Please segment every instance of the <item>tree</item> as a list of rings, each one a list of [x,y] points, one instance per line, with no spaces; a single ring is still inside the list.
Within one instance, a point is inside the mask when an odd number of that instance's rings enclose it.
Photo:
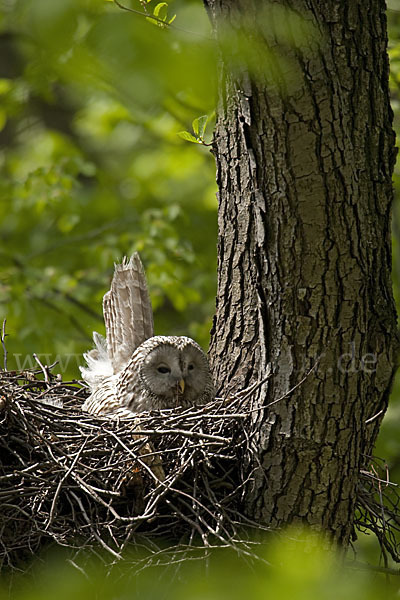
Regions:
[[[389,283],[391,178],[395,154],[388,100],[385,15],[377,0],[355,3],[284,0],[264,6],[263,2],[210,0],[206,4],[220,48],[220,104],[213,150],[217,159],[220,208],[219,271],[217,310],[210,349],[220,393],[228,394],[271,376],[254,392],[254,445],[259,455],[246,498],[247,513],[259,522],[275,525],[300,519],[329,531],[343,543],[349,541],[359,468],[367,463],[386,405],[394,370],[397,339],[394,308]],[[165,4],[127,2],[127,10],[112,2],[34,0],[4,4],[0,20],[0,100],[1,238],[3,315],[8,317],[10,367],[28,366],[25,360],[12,364],[12,357],[42,352],[81,358],[92,329],[98,329],[100,300],[109,282],[113,261],[137,248],[145,259],[159,333],[188,333],[204,344],[208,337],[207,319],[213,303],[214,218],[213,191],[208,175],[212,167],[205,147],[186,144],[176,136],[195,117],[213,111],[212,75],[215,58],[204,26],[190,34],[206,12],[187,0],[175,0],[178,26],[160,27],[143,19],[143,10],[166,12]]]
[[[263,379],[271,365],[271,375],[258,389],[254,396],[257,460],[245,500],[248,514],[257,521],[276,526],[299,520],[329,532],[336,540],[346,545],[350,539],[360,467],[367,465],[387,404],[395,369],[398,340],[395,309],[391,286],[391,244],[390,235],[393,169],[396,156],[389,99],[386,18],[382,2],[284,1],[265,6],[263,2],[205,0],[221,50],[218,115],[214,143],[219,191],[218,293],[210,350],[215,376],[222,394],[237,391]],[[285,60],[278,52],[285,40]],[[262,408],[282,397],[270,408]],[[242,45],[250,38],[253,45]]]

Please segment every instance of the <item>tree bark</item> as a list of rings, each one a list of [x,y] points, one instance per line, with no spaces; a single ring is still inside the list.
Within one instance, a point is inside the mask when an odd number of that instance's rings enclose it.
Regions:
[[[337,542],[347,545],[351,534],[360,466],[367,464],[386,408],[394,372],[398,345],[395,308],[391,288],[391,229],[392,175],[395,157],[392,115],[389,103],[386,19],[382,0],[283,0],[268,5],[260,0],[205,0],[221,50],[218,115],[214,143],[219,191],[218,293],[210,350],[215,380],[221,394],[230,394],[263,379],[270,363],[272,374],[254,396],[254,406],[260,408],[284,396],[271,407],[254,412],[257,455],[253,477],[246,496],[246,512],[255,520],[273,526],[300,521],[330,533]],[[243,39],[257,42],[243,51]],[[305,377],[303,383],[287,395]]]

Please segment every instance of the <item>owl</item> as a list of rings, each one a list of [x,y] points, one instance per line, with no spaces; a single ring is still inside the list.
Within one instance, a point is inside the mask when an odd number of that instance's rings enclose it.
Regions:
[[[116,265],[110,289],[103,298],[103,311],[106,328],[106,339],[96,332],[92,335],[96,347],[83,355],[88,367],[80,367],[83,378],[89,385],[91,394],[81,408],[90,413],[100,415],[104,414],[125,415],[146,411],[176,407],[187,407],[205,404],[214,398],[215,393],[207,357],[199,345],[187,336],[153,336],[153,315],[143,267],[139,257],[136,252],[128,261],[125,257],[122,263]]]

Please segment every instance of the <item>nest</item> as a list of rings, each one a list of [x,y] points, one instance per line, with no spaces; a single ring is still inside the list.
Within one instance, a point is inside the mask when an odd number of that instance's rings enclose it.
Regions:
[[[227,401],[219,399],[201,408],[163,410],[126,419],[114,419],[81,413],[80,407],[87,396],[87,389],[78,382],[65,383],[52,376],[46,366],[39,371],[0,372],[0,566],[25,570],[32,556],[36,556],[51,545],[66,547],[73,565],[81,553],[99,553],[108,565],[119,561],[128,547],[139,549],[137,560],[143,561],[144,551],[149,561],[180,561],[192,548],[207,551],[214,546],[227,546],[247,555],[256,556],[253,532],[263,528],[245,517],[242,508],[254,450],[250,443],[254,421],[250,404],[253,389],[247,390]],[[385,555],[400,563],[397,534],[400,530],[399,495],[397,488],[373,471],[361,471],[356,525],[359,530],[374,532]]]
[[[245,445],[244,424],[249,415],[242,411],[247,399],[239,398],[228,403],[218,399],[205,407],[184,410],[172,409],[143,414],[140,418],[111,419],[82,413],[80,409],[88,391],[77,382],[65,383],[55,380],[45,369],[45,380],[40,378],[41,371],[2,372],[0,376],[0,455],[0,559],[3,566],[19,568],[52,543],[69,548],[73,560],[82,552],[101,548],[116,562],[130,542],[156,556],[167,546],[176,547],[234,545],[240,541],[238,531],[242,522],[239,508],[245,477],[238,467],[238,455]]]

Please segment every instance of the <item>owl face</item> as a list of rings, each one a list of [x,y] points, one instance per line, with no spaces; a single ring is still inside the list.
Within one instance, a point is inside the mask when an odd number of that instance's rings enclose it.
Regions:
[[[179,337],[164,338],[160,336],[158,342],[145,353],[139,371],[139,376],[145,389],[153,396],[157,397],[166,408],[179,405],[184,406],[195,404],[201,399],[205,392],[207,386],[212,387],[210,373],[207,358],[199,346],[191,338]],[[153,346],[157,336],[143,343]]]

